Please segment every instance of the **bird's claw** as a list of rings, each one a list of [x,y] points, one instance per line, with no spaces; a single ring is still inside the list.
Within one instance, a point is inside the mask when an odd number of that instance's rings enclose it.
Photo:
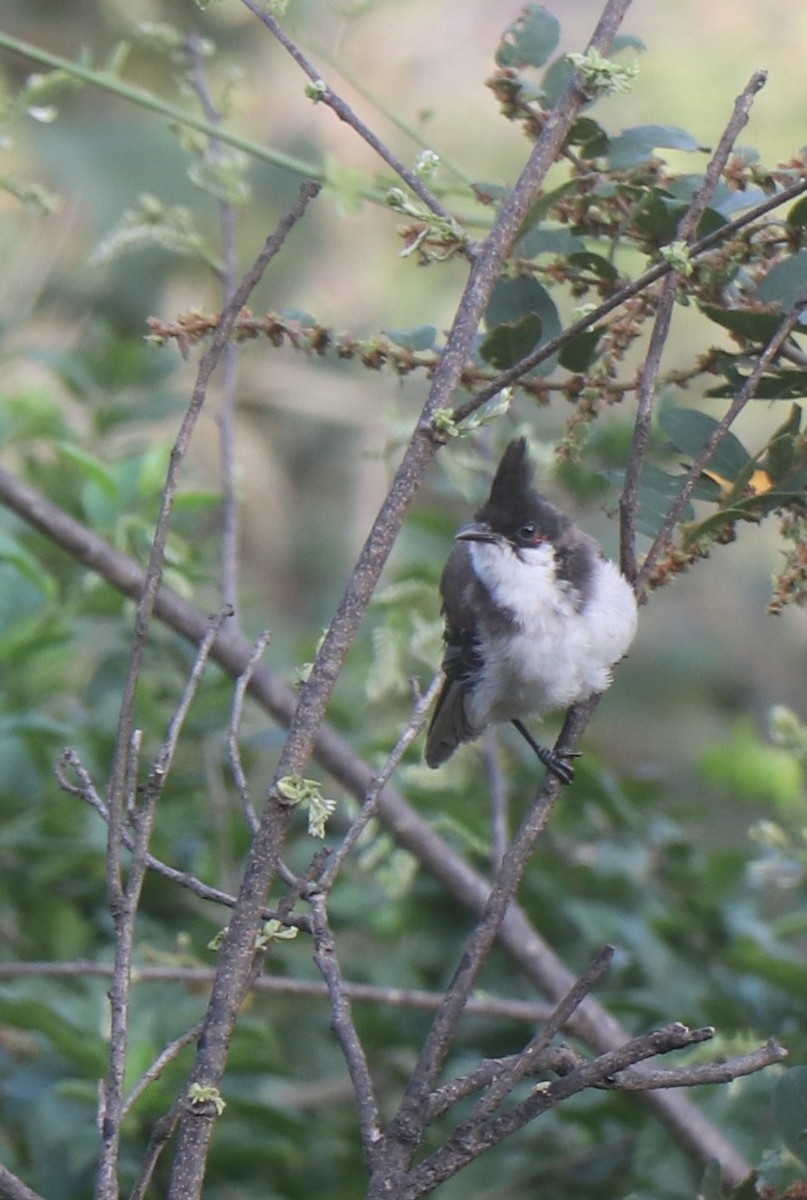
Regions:
[[[573,758],[580,757],[581,751],[560,751],[544,747],[540,747],[542,752],[538,756],[540,760],[553,775],[564,785],[570,785],[574,779],[574,769],[572,764],[566,760]]]

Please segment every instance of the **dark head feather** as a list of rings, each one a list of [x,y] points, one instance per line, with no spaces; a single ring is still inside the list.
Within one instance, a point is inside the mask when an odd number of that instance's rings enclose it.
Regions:
[[[529,456],[526,438],[522,437],[510,441],[504,451],[492,483],[488,505],[496,507],[530,497],[532,490],[533,466]]]
[[[533,465],[529,456],[526,439],[522,437],[511,441],[506,448],[494,477],[489,498],[476,515],[476,520],[486,524],[495,531],[510,539],[526,521],[532,521],[545,538],[557,542],[565,529],[571,526],[571,521],[532,487]]]

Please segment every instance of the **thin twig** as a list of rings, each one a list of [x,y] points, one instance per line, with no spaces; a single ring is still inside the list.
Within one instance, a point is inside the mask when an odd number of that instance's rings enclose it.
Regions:
[[[354,848],[363,831],[377,813],[381,794],[406,751],[421,731],[429,709],[436,696],[442,681],[442,675],[437,673],[426,692],[417,698],[411,718],[380,772],[374,778],[365,795],[359,812],[329,860],[326,868],[319,881],[319,888],[326,893],[330,891],[343,864]]]
[[[563,997],[546,1023],[515,1058],[509,1069],[498,1075],[473,1110],[465,1125],[469,1128],[474,1128],[496,1110],[530,1069],[531,1065],[548,1047],[553,1038],[568,1022],[573,1014],[610,967],[614,953],[613,947],[607,945],[595,958],[588,970],[578,979],[568,993]]]
[[[463,1009],[479,972],[493,945],[505,913],[515,894],[537,839],[545,827],[560,789],[559,780],[548,774],[536,793],[519,831],[505,854],[483,914],[465,947],[459,965],[445,994],[444,1001],[423,1044],[417,1063],[410,1077],[398,1110],[388,1128],[388,1137],[410,1144],[419,1140],[427,1117],[427,1097],[446,1058]]]
[[[379,1109],[367,1060],[352,1017],[350,1001],[341,972],[333,936],[328,920],[325,893],[317,891],[309,895],[315,944],[314,961],[327,985],[331,1011],[331,1026],[340,1043],[352,1082],[357,1109],[363,1150],[369,1163],[372,1149],[381,1136]]]
[[[30,1188],[20,1179],[0,1163],[0,1197],[4,1200],[43,1200],[42,1196]]]
[[[645,360],[640,373],[637,410],[630,454],[628,458],[620,503],[620,539],[622,572],[631,583],[635,583],[637,575],[636,550],[636,520],[638,505],[639,481],[649,439],[661,357],[668,338],[680,272],[673,270],[664,281]],[[756,71],[737,99],[731,116],[699,186],[677,227],[676,238],[688,246],[719,183],[737,138],[747,122],[753,99],[766,82],[766,72]]]
[[[316,89],[316,102],[326,104],[343,121],[351,127],[373,150],[395,172],[432,212],[460,235],[460,231],[453,216],[431,192],[420,177],[399,160],[378,136],[362,121],[348,104],[322,79],[321,75],[266,8],[255,0],[241,0],[245,5],[273,35],[308,77]]]
[[[145,1200],[153,1174],[160,1156],[177,1127],[181,1115],[183,1097],[179,1096],[174,1102],[170,1110],[154,1124],[135,1184],[130,1195],[130,1200]]]
[[[125,786],[125,806],[127,817],[130,821],[136,809],[137,803],[137,793],[141,753],[142,747],[143,731],[139,729],[133,729],[127,764],[127,776]]]
[[[166,1067],[178,1057],[182,1050],[196,1040],[202,1031],[202,1022],[200,1021],[166,1045],[140,1077],[134,1085],[126,1099],[122,1112],[123,1118],[127,1115],[148,1086],[159,1078]]]
[[[264,631],[256,641],[250,659],[236,681],[228,733],[228,754],[231,770],[238,792],[248,829],[254,834],[258,826],[258,818],[250,795],[249,786],[243,768],[240,751],[240,738],[244,704],[250,682],[271,637],[270,631]]]
[[[227,342],[222,361],[220,407],[217,416],[220,441],[220,464],[222,488],[221,527],[221,559],[220,590],[224,602],[230,604],[237,624],[239,587],[239,508],[236,486],[235,419],[237,372],[240,349],[238,342],[234,339]],[[223,305],[231,300],[237,284],[237,260],[235,207],[225,198],[218,200],[222,255],[221,285]],[[205,117],[217,130],[221,125],[224,116],[212,99],[204,67],[201,38],[192,33],[185,41],[190,63],[189,77]],[[221,162],[223,155],[223,143],[217,135],[208,138],[208,153],[213,164]]]
[[[642,1037],[631,1040],[620,1047],[582,1065],[557,1080],[534,1089],[527,1098],[502,1114],[492,1117],[469,1135],[464,1126],[455,1131],[447,1141],[412,1170],[397,1178],[396,1200],[415,1200],[453,1176],[471,1161],[565,1099],[588,1088],[602,1083],[634,1063],[708,1040],[714,1034],[711,1029],[690,1030],[677,1022]]]
[[[104,821],[108,822],[108,809],[91,780],[76,751],[69,747],[61,753],[53,771],[62,790],[83,800],[93,808]],[[236,907],[237,897],[206,883],[191,873],[180,871],[148,852],[145,865],[151,870],[192,893],[201,899],[232,908]],[[310,932],[310,920],[304,915],[285,918],[285,923]],[[130,853],[134,847],[134,839],[129,828],[123,828],[123,844]],[[270,908],[261,908],[260,920],[280,919],[278,910]],[[74,771],[79,780],[78,784],[71,782],[66,773],[68,767]]]
[[[632,281],[617,290],[593,310],[566,327],[555,337],[499,374],[471,397],[454,408],[452,418],[459,423],[506,388],[517,383],[519,379],[550,358],[581,333],[589,329],[615,309],[642,293],[674,269],[666,260],[658,263]],[[722,225],[690,246],[689,253],[691,261],[695,262],[710,250],[769,212],[807,192],[807,179],[801,179],[733,220]]]
[[[106,1195],[102,1188],[109,1186],[120,1137],[120,1126],[132,1102],[170,1059],[192,1038],[180,1039],[165,1050],[158,1060],[159,1068],[144,1076],[136,1086],[134,1096],[125,1101],[121,1092],[128,1053],[128,1030],[135,926],[142,887],[151,857],[148,848],[157,807],[183,725],[199,684],[213,644],[223,622],[232,613],[228,606],[209,621],[205,635],[199,645],[193,666],[176,709],[169,722],[166,736],[155,757],[140,803],[136,799],[136,754],[127,761],[125,805],[133,835],[121,826],[120,847],[127,846],[132,853],[125,887],[112,908],[115,931],[115,961],[109,998],[112,1017],[107,1082],[103,1090],[100,1126],[102,1138],[103,1184],[99,1180],[98,1195]],[[133,741],[140,745],[139,731],[133,731]]]
[[[745,1055],[719,1062],[699,1063],[686,1067],[663,1070],[651,1070],[644,1066],[640,1068],[628,1068],[617,1075],[612,1086],[625,1091],[646,1091],[652,1089],[676,1088],[729,1083],[738,1078],[752,1074],[783,1061],[788,1057],[788,1052],[774,1039],[769,1039],[764,1045]]]
[[[377,986],[343,980],[342,985],[346,996],[357,1002],[424,1011],[435,1011],[442,1002],[443,993],[416,989]],[[0,979],[31,978],[107,978],[111,976],[112,965],[90,960],[78,960],[71,962],[16,962],[0,963]],[[465,1010],[466,1014],[486,1018],[494,1017],[534,1024],[547,1020],[553,1011],[548,1005],[483,995],[469,997]],[[134,965],[132,971],[132,980],[135,984],[174,982],[195,990],[211,984],[215,976],[215,968],[157,965]],[[328,998],[327,984],[321,981],[263,974],[255,980],[253,986],[256,992],[316,999]]]
[[[146,785],[147,796],[160,794],[166,777],[169,772],[186,717],[197,691],[214,643],[224,622],[233,616],[233,609],[228,603],[216,614],[210,617],[205,634],[198,646],[196,656],[178,704],[169,722],[165,738],[156,755]]]
[[[702,473],[739,414],[754,397],[760,380],[807,309],[807,298],[799,301],[783,319],[757,360],[738,394],[732,401],[723,418],[714,429],[695,458],[661,527],[655,537],[641,567],[636,584],[638,595],[644,590],[660,555],[667,549],[672,539],[672,533],[692,494]]]

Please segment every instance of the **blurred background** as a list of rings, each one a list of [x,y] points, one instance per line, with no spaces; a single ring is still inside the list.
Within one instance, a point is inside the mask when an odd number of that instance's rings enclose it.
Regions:
[[[785,704],[804,720],[807,613],[791,607],[775,618],[765,612],[782,549],[772,522],[741,527],[739,538],[650,598],[635,645],[587,734],[583,801],[563,804],[526,899],[542,929],[582,965],[600,938],[624,947],[611,999],[625,1019],[725,1019],[730,1029],[803,1036],[793,992],[803,984],[802,861],[786,847],[769,874],[751,878],[749,828],[803,802],[801,769],[768,739],[770,707]],[[220,251],[218,204],[192,180],[193,150],[164,113],[147,111],[109,88],[68,86],[19,109],[12,100],[43,64],[0,44],[0,73],[7,112],[0,176],[42,187],[41,205],[0,192],[1,459],[120,547],[144,560],[172,439],[191,389],[199,351],[148,344],[146,320],[221,309],[220,283],[203,261],[151,245],[108,259],[102,249],[143,196],[186,210],[214,258]],[[393,181],[369,149],[330,110],[305,98],[303,74],[248,10],[231,0],[200,8],[186,0],[3,0],[0,35],[100,70],[123,41],[130,44],[120,78],[183,110],[198,108],[170,55],[154,48],[162,24],[213,42],[208,78],[227,127],[266,150],[242,162],[251,197],[237,209],[238,265],[243,269],[295,197],[307,167],[326,174],[326,189],[267,273],[249,305],[255,314],[292,310],[358,340],[426,324],[447,329],[466,276],[461,260],[424,267],[400,253],[400,216],[361,192]],[[11,957],[104,956],[109,930],[103,903],[102,830],[56,789],[50,771],[58,749],[73,742],[101,774],[108,759],[132,613],[107,590],[0,511],[6,554],[0,573],[0,624],[6,688],[0,776],[4,820],[2,929]],[[235,426],[244,630],[272,629],[268,664],[290,681],[315,652],[425,396],[427,380],[254,340],[240,354]],[[516,0],[399,0],[346,3],[293,0],[284,24],[326,79],[410,166],[424,145],[442,157],[440,180],[514,181],[528,152],[521,128],[503,121],[486,83],[501,34],[520,11]],[[571,412],[562,398],[541,409],[519,396],[508,419],[475,441],[449,443],[417,501],[334,701],[331,718],[370,761],[383,761],[410,709],[409,674],[426,685],[440,657],[437,581],[455,529],[481,501],[500,446],[514,429],[531,434],[543,489],[616,555],[615,486],[555,473],[553,449]],[[713,147],[752,71],[770,72],[742,140],[772,167],[805,143],[802,92],[807,10],[787,3],[636,0],[623,29],[644,42],[636,88],[599,106],[598,119],[610,133],[641,124],[679,125]],[[53,1196],[79,1195],[92,1167],[92,1130],[84,1128],[98,1061],[103,987],[73,990],[70,1013],[41,985],[3,990],[6,1151]],[[356,972],[379,981],[440,986],[462,918],[428,880],[411,887],[411,866],[379,839],[378,909],[356,915],[362,870],[342,901]],[[205,750],[186,749],[159,836],[164,857],[226,887],[235,883],[247,840],[224,784],[220,735],[231,697],[228,681],[214,678],[194,719]],[[218,603],[219,408],[215,392],[192,445],[172,537],[169,582],[209,611]],[[554,1129],[553,1151],[585,1172],[558,1171],[557,1194],[614,1194],[614,1178],[638,1143],[632,1170],[653,1175],[660,1133],[636,1133],[630,1104],[606,1119],[592,1102],[579,1105],[576,1133]],[[308,1021],[292,1003],[272,1033],[246,1029],[233,1085],[254,1151],[264,1102],[286,1114],[288,1144],[303,1144],[309,1102],[284,1079],[288,1030]],[[462,752],[453,773],[425,773],[416,747],[400,774],[400,784],[472,857],[487,836],[486,800],[471,810],[465,797],[480,790],[478,749]],[[142,934],[155,954],[177,954],[177,922],[201,945],[217,920],[152,880]],[[159,631],[142,700],[145,726],[157,736],[188,653]],[[769,1132],[762,1082],[711,1106],[757,1152]],[[320,1162],[344,1161],[344,1174],[316,1180],[317,1195],[353,1195],[350,1105],[336,1106]],[[422,1021],[368,1016],[369,1039],[397,1047],[384,1066],[392,1088],[406,1066]],[[687,364],[718,335],[679,307],[663,367]],[[308,1195],[310,1156],[264,1142],[280,1196]],[[251,713],[244,745],[259,797],[281,734]],[[563,24],[561,52],[582,48],[600,11],[592,0],[547,4]],[[297,1067],[301,1076],[342,1070],[319,1011]],[[527,1136],[514,1151],[516,1184],[505,1193],[485,1166],[475,1196],[534,1195]],[[753,454],[781,420],[774,406],[756,402],[736,430]],[[786,918],[790,954],[784,983],[755,951],[773,943],[772,919]],[[506,735],[501,753],[520,795],[535,773]],[[591,1148],[614,1132],[621,1149],[596,1181]],[[143,1059],[165,1033],[154,1013],[142,1015]],[[36,1034],[20,1048],[22,1005],[29,1021],[34,997],[43,1001]],[[690,1194],[672,1159],[657,1194]],[[703,170],[706,154],[667,153],[674,169]],[[693,387],[685,402],[720,416],[724,401],[707,399]],[[93,1029],[79,1070],[66,1043]],[[367,956],[376,943],[397,945],[395,964]],[[577,891],[565,908],[555,905],[564,872]],[[224,1141],[222,1180],[238,1158],[238,1144]],[[485,1052],[501,1052],[499,1028],[480,1036]],[[603,422],[624,433],[632,408]],[[487,214],[478,207],[469,212],[481,236]],[[266,1073],[258,1086],[250,1073],[259,1060]]]
[[[96,87],[64,92],[53,101],[59,116],[34,114],[18,126],[4,156],[12,171],[41,179],[58,198],[58,211],[36,222],[11,198],[3,199],[3,273],[1,297],[11,378],[52,380],[42,354],[99,358],[118,337],[137,348],[149,314],[169,320],[189,308],[216,311],[218,286],[209,271],[151,249],[104,266],[87,259],[142,193],[191,208],[201,230],[215,242],[217,209],[187,178],[188,163],[168,122]],[[359,178],[371,179],[379,167],[371,151],[326,108],[303,102],[300,70],[238,4],[114,3],[16,4],[4,5],[3,31],[70,59],[85,52],[97,66],[144,22],[170,22],[183,31],[193,28],[216,43],[215,77],[220,90],[226,81],[232,124],[255,140],[329,170],[338,181],[268,273],[253,302],[254,311],[301,309],[329,328],[362,337],[428,322],[445,330],[465,276],[460,262],[423,270],[397,254],[397,215],[354,195]],[[243,552],[255,622],[275,629],[275,653],[282,653],[288,636],[325,624],[388,481],[390,443],[410,422],[424,395],[425,382],[254,345],[242,358],[238,406],[238,467],[243,486]],[[502,123],[488,88],[493,49],[519,7],[511,3],[399,3],[336,5],[292,4],[288,25],[321,71],[408,163],[414,161],[419,137],[472,181],[513,179],[526,148],[519,129]],[[648,762],[690,759],[743,711],[761,720],[771,703],[801,703],[805,614],[788,610],[775,620],[764,617],[770,575],[779,560],[769,529],[747,528],[741,541],[653,600],[615,705],[635,695],[635,744]],[[721,133],[734,98],[757,66],[770,71],[744,138],[769,165],[787,158],[804,140],[797,97],[807,14],[781,2],[760,8],[749,4],[678,5],[635,4],[624,29],[645,41],[638,87],[607,102],[599,117],[609,131],[644,123],[683,125],[708,148]],[[239,214],[239,254],[243,265],[295,194],[300,178],[276,165],[251,162],[248,173],[254,199]],[[187,107],[164,58],[135,43],[125,76]],[[179,401],[194,371],[168,348],[143,352],[162,389]],[[514,415],[550,447],[567,415],[562,401],[547,412],[520,400]],[[215,412],[211,410],[196,442],[194,464],[201,487],[217,487]],[[564,4],[562,50],[583,43],[598,13],[596,3]],[[665,366],[691,360],[697,324],[679,311]],[[451,527],[479,497],[457,496],[435,479]],[[19,56],[2,53],[8,90],[39,68]],[[64,394],[63,404],[80,423],[99,396]],[[771,416],[749,414],[746,446],[753,448]],[[613,527],[593,512],[587,523],[613,549]],[[144,434],[131,410],[124,438]],[[547,479],[543,485],[561,503],[574,503]],[[704,160],[669,152],[694,171]],[[120,401],[143,411],[143,396]]]

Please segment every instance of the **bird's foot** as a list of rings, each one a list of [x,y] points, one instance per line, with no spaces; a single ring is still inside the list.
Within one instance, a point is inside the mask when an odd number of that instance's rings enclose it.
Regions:
[[[540,760],[552,774],[556,776],[563,785],[570,785],[574,779],[574,767],[567,759],[581,756],[579,751],[566,751],[560,752],[553,749],[538,745],[537,754]]]
[[[574,779],[574,767],[567,759],[579,757],[581,752],[572,750],[560,751],[546,747],[539,743],[519,719],[513,719],[511,722],[533,750],[541,763],[565,785],[571,784]]]

